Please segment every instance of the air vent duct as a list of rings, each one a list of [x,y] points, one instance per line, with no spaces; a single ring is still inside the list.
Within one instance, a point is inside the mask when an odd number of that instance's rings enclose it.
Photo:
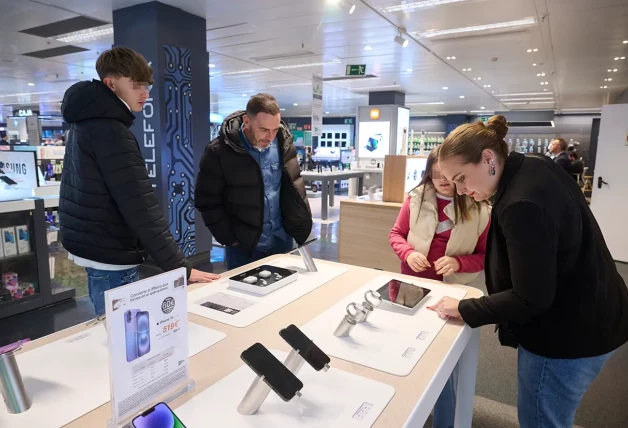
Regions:
[[[319,55],[313,52],[304,50],[295,51],[281,54],[255,57],[251,57],[250,60],[257,62],[275,61],[280,60],[295,59]]]

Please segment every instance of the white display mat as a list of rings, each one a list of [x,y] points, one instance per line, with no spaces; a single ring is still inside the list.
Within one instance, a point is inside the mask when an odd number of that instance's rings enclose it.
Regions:
[[[188,311],[197,315],[236,327],[246,327],[305,295],[344,273],[349,269],[340,266],[322,263],[317,264],[318,272],[308,272],[302,260],[289,257],[282,257],[268,264],[298,271],[299,275],[296,281],[287,285],[280,289],[264,296],[257,295],[228,288],[228,279],[213,283],[188,293]],[[202,306],[202,304],[208,304],[214,308]]]
[[[248,366],[244,365],[174,411],[188,428],[215,427],[244,428],[254,427],[275,428],[311,427],[330,428],[360,428],[371,427],[395,394],[395,389],[391,386],[332,368],[327,372],[316,372],[306,363],[297,375],[304,385],[301,399],[296,398],[287,404],[272,391],[256,415],[243,416],[237,412],[238,405],[256,376]],[[277,351],[271,351],[279,360],[284,361],[287,354]]]
[[[356,291],[324,312],[302,327],[303,332],[308,335],[326,354],[398,376],[408,376],[446,322],[438,317],[436,313],[427,309],[428,305],[435,304],[444,296],[461,299],[466,295],[466,291],[418,279],[410,281],[402,277],[386,276],[378,276]],[[366,321],[355,326],[348,337],[340,338],[332,335],[346,313],[346,306],[352,302],[359,304],[363,303],[365,292],[378,289],[392,279],[398,279],[418,285],[431,290],[414,314],[397,313],[377,308]]]
[[[65,425],[108,402],[110,398],[110,386],[108,364],[107,337],[104,325],[100,324],[89,329],[18,355],[17,360],[27,391],[31,397],[32,407],[26,412],[16,415],[9,414],[4,403],[0,403],[0,427],[23,428],[58,428]],[[223,333],[189,322],[189,347],[190,357],[208,348],[226,337]]]

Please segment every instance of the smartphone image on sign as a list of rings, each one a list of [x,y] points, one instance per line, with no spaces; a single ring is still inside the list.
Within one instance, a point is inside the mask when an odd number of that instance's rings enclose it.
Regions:
[[[406,310],[414,310],[425,297],[429,294],[431,290],[409,283],[397,280],[391,280],[391,281],[377,290],[382,298],[382,302]]]
[[[140,312],[138,309],[133,309],[125,311],[124,316],[125,333],[126,355],[127,362],[131,362],[138,358],[137,333],[137,313]]]
[[[149,409],[140,415],[133,419],[132,424],[134,428],[186,428],[185,426],[170,408],[164,403],[160,403]]]
[[[137,313],[137,335],[138,353],[138,357],[148,354],[150,351],[150,326],[149,313],[145,311],[141,311]]]
[[[297,327],[295,325],[291,325],[286,328],[281,330],[279,333],[282,338],[295,350],[299,351],[299,355],[313,367],[317,371],[322,370],[330,364],[330,357],[323,352],[318,346]]]
[[[264,382],[280,397],[288,403],[303,387],[303,383],[260,343],[256,343],[241,354],[241,359],[260,377],[264,376]]]

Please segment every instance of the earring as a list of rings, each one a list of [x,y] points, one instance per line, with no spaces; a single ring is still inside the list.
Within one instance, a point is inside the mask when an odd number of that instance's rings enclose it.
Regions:
[[[493,158],[491,161],[491,165],[489,170],[489,174],[492,176],[495,176],[496,174],[495,163]]]

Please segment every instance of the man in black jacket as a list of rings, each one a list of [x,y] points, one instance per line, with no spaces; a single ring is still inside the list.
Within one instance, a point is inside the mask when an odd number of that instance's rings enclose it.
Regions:
[[[190,282],[202,281],[209,282],[219,276],[192,269],[172,236],[152,187],[138,143],[129,129],[135,118],[132,111],[140,112],[148,96],[152,81],[152,71],[143,57],[131,49],[117,47],[102,53],[95,65],[101,80],[86,81],[75,84],[66,91],[61,108],[64,120],[71,124],[66,148],[60,193],[59,213],[62,243],[69,253],[69,258],[87,270],[89,293],[97,315],[105,314],[104,291],[139,280],[138,265],[144,262],[147,252],[164,271],[186,266]]]
[[[249,100],[246,111],[239,111],[226,118],[216,139],[209,144],[202,159],[196,185],[195,204],[216,240],[226,246],[226,262],[230,270],[274,254],[285,253],[293,248],[293,238],[300,245],[306,241],[312,229],[312,218],[291,135],[286,125],[281,122],[279,106],[273,96],[266,94],[258,94]]]
[[[549,150],[552,154],[554,162],[558,164],[570,174],[572,169],[571,160],[566,152],[568,145],[566,141],[562,138],[558,138],[553,140],[549,147]]]

